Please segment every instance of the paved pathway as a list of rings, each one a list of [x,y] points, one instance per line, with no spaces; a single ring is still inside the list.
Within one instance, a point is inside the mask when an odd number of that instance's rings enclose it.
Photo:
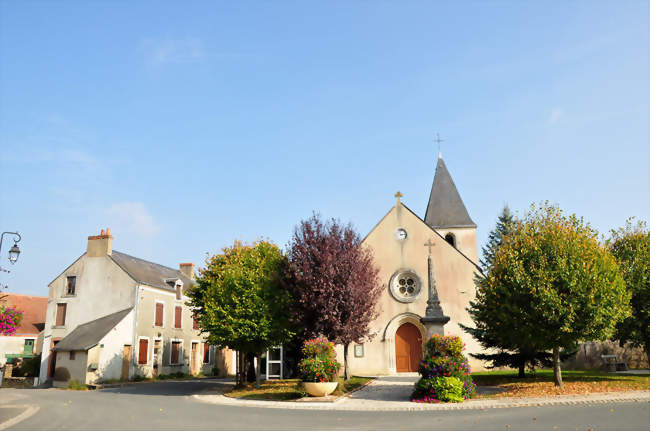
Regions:
[[[413,403],[408,399],[413,389],[413,385],[418,379],[414,376],[384,376],[376,379],[369,385],[360,390],[353,393],[348,397],[344,397],[333,403],[307,403],[243,400],[230,398],[222,395],[193,395],[194,399],[208,403],[235,406],[309,410],[387,411],[455,410],[481,410],[499,408],[524,407],[554,405],[570,405],[597,404],[617,402],[650,402],[650,391],[621,392],[586,395],[573,395],[533,398],[505,398],[468,400],[462,403],[443,403],[439,404]],[[491,390],[488,388],[479,388],[479,392]]]

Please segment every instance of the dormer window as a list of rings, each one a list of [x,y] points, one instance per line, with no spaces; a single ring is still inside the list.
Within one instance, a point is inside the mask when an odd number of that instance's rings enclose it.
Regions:
[[[455,236],[451,233],[447,233],[445,236],[445,240],[451,245],[454,247],[456,247],[456,240]]]
[[[182,297],[182,292],[183,284],[182,280],[175,278],[167,278],[169,279],[165,279],[166,285],[167,284],[175,290],[176,294],[176,299],[181,301]]]

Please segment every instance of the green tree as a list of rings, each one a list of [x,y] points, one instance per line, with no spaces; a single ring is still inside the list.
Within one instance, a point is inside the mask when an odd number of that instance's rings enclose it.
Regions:
[[[499,335],[500,348],[506,350],[526,346],[540,350],[552,350],[555,385],[562,386],[560,348],[573,349],[580,340],[606,339],[613,335],[617,323],[629,315],[629,296],[615,259],[597,239],[597,233],[581,219],[574,215],[565,216],[559,208],[546,203],[538,207],[532,206],[530,212],[521,220],[517,221],[512,232],[505,237],[493,259],[491,269],[486,275],[485,284],[479,285],[475,302],[474,318],[483,330]]]
[[[485,312],[480,312],[478,308],[481,305],[471,302],[468,310],[475,322],[475,327],[460,326],[477,340],[484,348],[498,350],[494,353],[469,354],[473,357],[489,363],[488,368],[507,367],[518,369],[518,377],[524,378],[527,364],[531,369],[540,366],[552,366],[552,356],[547,352],[539,351],[534,343],[525,343],[519,342],[509,346],[507,350],[503,349],[504,343],[500,338],[498,333],[491,332],[486,325],[482,325],[478,319],[479,313],[482,319],[489,319]],[[490,272],[493,261],[505,237],[512,232],[515,226],[515,218],[506,204],[497,220],[495,228],[489,233],[487,243],[482,249],[483,257],[480,262],[483,270],[483,274],[477,274],[474,280],[477,290],[488,288],[487,281],[484,275]],[[561,360],[566,359],[571,354],[563,353]],[[495,320],[499,315],[491,317]],[[532,342],[536,340],[526,340]]]
[[[260,384],[261,366],[261,354],[269,348],[286,342],[294,335],[287,311],[290,307],[291,299],[289,294],[281,285],[281,275],[287,259],[277,246],[267,241],[259,241],[248,247],[237,242],[231,247],[224,248],[221,254],[216,254],[206,259],[206,267],[199,270],[196,287],[189,293],[191,299],[189,303],[193,310],[201,331],[208,334],[208,341],[212,344],[246,353],[254,353],[258,358],[256,385]]]
[[[482,249],[483,258],[480,261],[484,273],[488,273],[495,256],[505,236],[513,230],[515,223],[515,218],[512,214],[507,204],[505,204],[503,209],[497,220],[496,227],[489,233],[487,243]]]
[[[628,341],[634,346],[643,348],[650,363],[650,233],[645,222],[641,221],[634,222],[633,218],[627,221],[625,228],[611,231],[611,236],[608,242],[610,251],[617,259],[628,290],[631,295],[632,312],[630,316],[618,324],[616,336],[622,346]]]

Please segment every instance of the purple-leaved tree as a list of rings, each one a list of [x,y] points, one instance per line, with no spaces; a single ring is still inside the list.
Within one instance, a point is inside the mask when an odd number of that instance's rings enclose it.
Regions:
[[[351,225],[343,225],[334,218],[324,223],[318,215],[314,214],[310,219],[302,221],[295,229],[289,245],[289,263],[286,276],[288,288],[294,299],[293,316],[302,329],[304,338],[323,336],[336,343],[344,345],[344,378],[349,379],[348,362],[348,347],[350,343],[357,343],[364,339],[371,339],[375,334],[370,333],[369,324],[377,315],[377,302],[382,289],[377,276],[378,270],[374,264],[371,250],[361,246],[361,238]]]

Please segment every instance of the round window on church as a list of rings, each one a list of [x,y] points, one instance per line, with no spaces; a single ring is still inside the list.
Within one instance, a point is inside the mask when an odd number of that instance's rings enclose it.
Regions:
[[[415,300],[421,289],[421,283],[420,279],[414,271],[410,270],[399,270],[392,277],[389,284],[390,286],[390,292],[395,299],[401,302],[411,302]]]

